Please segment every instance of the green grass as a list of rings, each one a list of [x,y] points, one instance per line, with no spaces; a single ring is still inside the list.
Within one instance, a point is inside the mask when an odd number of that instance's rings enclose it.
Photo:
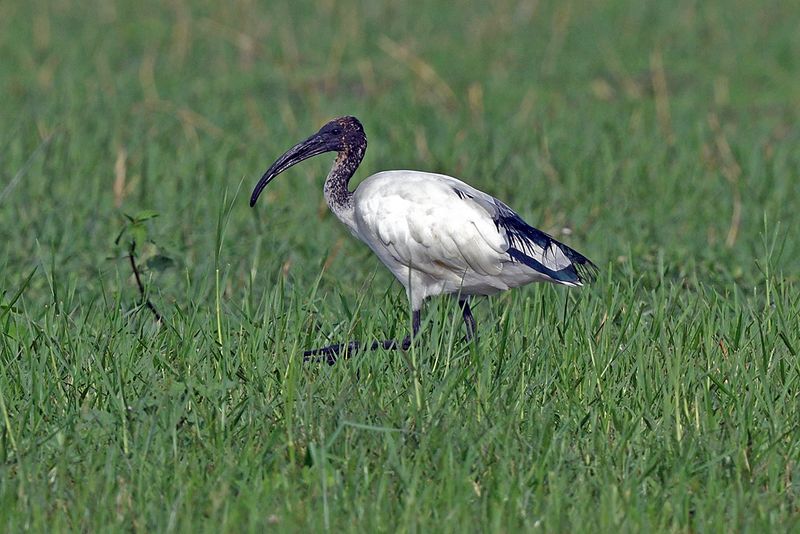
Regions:
[[[0,3],[0,529],[7,531],[258,531],[263,530],[402,531],[797,531],[800,527],[800,139],[800,10],[789,2],[724,1],[696,2],[460,2],[409,9],[392,2],[92,2],[13,0]],[[336,341],[405,335],[410,321],[405,295],[365,246],[355,241],[325,208],[320,187],[329,162],[323,157],[292,170],[269,187],[255,211],[246,206],[250,189],[275,156],[342,113],[360,116],[371,142],[359,178],[381,169],[412,168],[453,174],[508,202],[530,222],[568,242],[602,267],[597,284],[579,291],[538,285],[476,302],[480,343],[468,346],[452,300],[432,300],[424,313],[424,342],[407,354],[376,352],[329,367],[301,364],[302,349]],[[124,245],[134,235],[147,293],[165,319],[160,325],[142,305]],[[115,241],[131,214],[159,213]]]

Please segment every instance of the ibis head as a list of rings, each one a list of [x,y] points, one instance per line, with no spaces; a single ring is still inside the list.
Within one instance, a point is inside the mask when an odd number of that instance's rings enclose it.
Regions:
[[[364,130],[359,120],[351,115],[331,120],[317,132],[305,140],[295,145],[278,158],[265,172],[253,190],[250,201],[250,207],[254,206],[262,190],[279,174],[291,167],[309,158],[328,152],[334,152],[347,155],[351,149],[356,148],[360,153],[356,155],[358,162],[360,162],[366,142]]]

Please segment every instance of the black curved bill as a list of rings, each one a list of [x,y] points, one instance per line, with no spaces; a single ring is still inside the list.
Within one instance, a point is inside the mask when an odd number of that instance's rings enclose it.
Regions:
[[[250,206],[253,207],[262,191],[277,175],[289,168],[307,159],[325,152],[329,151],[322,137],[315,133],[314,135],[291,148],[276,160],[267,170],[254,188],[250,200]]]

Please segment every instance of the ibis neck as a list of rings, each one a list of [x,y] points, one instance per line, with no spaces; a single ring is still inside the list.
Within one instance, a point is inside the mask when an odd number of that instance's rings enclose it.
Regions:
[[[349,146],[344,150],[338,153],[337,157],[326,179],[324,186],[324,196],[329,207],[336,217],[350,229],[355,230],[354,214],[354,195],[349,189],[349,182],[363,158],[366,147],[366,139],[363,142]]]

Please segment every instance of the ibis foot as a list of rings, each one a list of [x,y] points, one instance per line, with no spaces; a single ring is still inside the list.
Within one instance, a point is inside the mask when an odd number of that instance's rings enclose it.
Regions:
[[[304,351],[304,362],[326,363],[333,366],[339,358],[347,358],[356,354],[362,349],[362,344],[358,341],[351,341],[345,344],[335,344],[317,349],[313,349]],[[391,350],[408,350],[411,345],[411,336],[406,336],[401,342],[391,339],[378,341],[374,341],[367,350],[373,351],[378,349]]]
[[[329,365],[334,365],[339,357],[347,357],[356,354],[360,349],[360,342],[356,341],[350,341],[349,343],[343,344],[335,344],[317,349],[313,349],[304,351],[304,362],[326,363]]]
[[[356,354],[363,348],[361,342],[355,340],[342,344],[335,344],[317,349],[313,349],[304,351],[304,362],[325,363],[329,365],[335,364],[339,357],[347,358]],[[368,350],[373,351],[378,349],[391,350],[401,350],[405,351],[409,349],[413,340],[419,332],[420,326],[420,310],[414,310],[412,317],[412,328],[413,336],[407,336],[399,342],[393,339],[375,341],[369,346]]]

